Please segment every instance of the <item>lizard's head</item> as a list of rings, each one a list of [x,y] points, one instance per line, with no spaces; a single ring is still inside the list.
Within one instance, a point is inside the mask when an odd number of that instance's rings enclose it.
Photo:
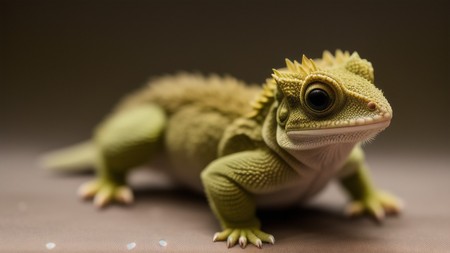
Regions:
[[[275,70],[273,76],[277,88],[275,97],[277,106],[276,116],[278,125],[276,138],[278,145],[285,149],[292,150],[306,150],[338,143],[355,143],[372,139],[377,134],[386,128],[390,123],[392,116],[392,109],[382,92],[374,84],[373,68],[370,62],[360,58],[356,52],[351,55],[338,50],[335,56],[325,50],[323,58],[314,61],[304,56],[301,63],[286,60],[287,68]]]

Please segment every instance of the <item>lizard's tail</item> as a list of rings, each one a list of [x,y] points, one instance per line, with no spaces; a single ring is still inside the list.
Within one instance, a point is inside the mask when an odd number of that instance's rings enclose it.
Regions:
[[[50,170],[58,172],[80,172],[84,171],[93,170],[93,167],[95,159],[95,146],[91,141],[87,141],[77,144],[45,154],[40,160],[41,167]]]

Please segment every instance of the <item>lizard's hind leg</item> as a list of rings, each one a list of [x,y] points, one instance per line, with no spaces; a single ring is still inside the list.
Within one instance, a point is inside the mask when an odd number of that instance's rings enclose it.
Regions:
[[[146,104],[115,113],[109,117],[96,130],[94,140],[97,152],[96,159],[97,179],[93,181],[83,184],[79,189],[79,195],[84,198],[94,198],[94,204],[98,207],[102,207],[114,200],[128,204],[133,201],[133,196],[132,192],[126,185],[126,177],[129,170],[133,168],[145,163],[160,145],[163,131],[166,124],[166,116],[162,108],[158,106],[150,104]]]

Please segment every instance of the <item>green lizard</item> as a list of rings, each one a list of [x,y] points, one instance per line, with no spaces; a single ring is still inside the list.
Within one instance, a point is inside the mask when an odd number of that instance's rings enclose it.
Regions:
[[[98,126],[91,141],[48,155],[43,164],[50,168],[68,169],[81,166],[92,165],[97,168],[98,178],[79,187],[79,195],[84,198],[93,198],[95,206],[102,207],[115,200],[126,204],[133,202],[133,195],[126,183],[126,177],[130,169],[144,163],[154,155],[166,157],[171,164],[166,170],[178,181],[196,190],[205,192],[212,210],[220,223],[222,230],[214,235],[213,241],[226,241],[229,248],[238,243],[244,248],[249,242],[260,248],[263,242],[274,244],[274,237],[260,230],[260,222],[255,215],[256,207],[289,205],[304,201],[316,194],[333,178],[338,178],[352,199],[347,211],[353,215],[367,213],[379,221],[383,219],[385,214],[398,213],[401,209],[401,203],[397,198],[375,188],[369,176],[360,143],[370,140],[389,125],[392,117],[392,109],[380,90],[375,87],[372,64],[355,53],[351,54],[337,50],[335,56],[326,50],[321,59],[312,60],[304,56],[301,62],[286,60],[286,68],[273,70],[273,74],[261,88],[243,83],[231,77],[225,77],[182,74],[160,78],[125,98],[109,116]]]

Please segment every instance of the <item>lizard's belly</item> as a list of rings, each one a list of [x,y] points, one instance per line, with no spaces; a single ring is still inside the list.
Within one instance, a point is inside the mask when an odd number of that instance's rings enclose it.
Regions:
[[[307,151],[301,151],[289,150],[289,152],[300,163],[294,162],[290,164],[300,175],[299,182],[292,184],[287,187],[269,194],[266,194],[257,198],[257,203],[261,206],[282,206],[291,205],[301,201],[304,201],[313,196],[323,189],[331,179],[335,177],[343,166],[355,144],[353,143],[342,143],[344,144],[330,145],[326,149]]]
[[[257,205],[261,207],[283,207],[303,202],[314,196],[322,190],[332,178],[334,178],[336,174],[336,169],[334,168],[315,171],[310,171],[309,173],[305,173],[299,181],[287,187],[277,191],[270,193],[264,194],[260,194],[256,195]]]
[[[298,181],[290,184],[282,189],[267,193],[258,193],[254,194],[258,207],[283,207],[292,205],[306,201],[318,193],[335,177],[339,170],[339,167],[330,167],[322,169],[303,168],[304,173],[303,173]],[[190,188],[200,193],[205,193],[200,178],[201,167],[195,167],[185,166],[182,171],[189,171],[187,172],[197,171],[194,173],[180,173],[180,171],[171,166],[168,165],[164,168],[170,168],[168,171],[170,176],[177,182]]]

